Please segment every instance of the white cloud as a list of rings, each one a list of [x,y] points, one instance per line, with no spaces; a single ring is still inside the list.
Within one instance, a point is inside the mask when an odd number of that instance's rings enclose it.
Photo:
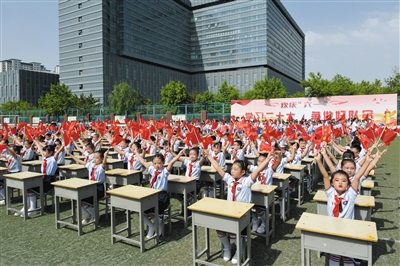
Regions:
[[[354,81],[358,82],[362,80],[374,81],[376,78],[382,80],[390,76],[392,67],[399,64],[399,13],[397,7],[397,11],[389,12],[372,12],[364,15],[364,20],[346,27],[335,25],[335,29],[325,29],[327,32],[308,31],[305,33],[306,37],[305,41],[306,45],[306,78],[309,72],[316,72],[320,71],[324,77],[330,79],[337,73],[349,77]]]

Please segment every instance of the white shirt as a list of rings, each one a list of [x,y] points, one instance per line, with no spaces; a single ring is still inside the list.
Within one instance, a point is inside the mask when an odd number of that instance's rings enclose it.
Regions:
[[[245,176],[238,180],[239,184],[236,186],[235,201],[240,202],[250,203],[252,199],[252,196],[251,187],[254,183],[251,177]],[[223,178],[223,179],[226,183],[228,187],[228,195],[227,200],[232,201],[232,188],[234,184],[235,180],[230,174],[226,173],[225,174]]]

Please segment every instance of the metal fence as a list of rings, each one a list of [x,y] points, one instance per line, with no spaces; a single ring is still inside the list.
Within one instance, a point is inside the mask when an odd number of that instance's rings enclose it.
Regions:
[[[174,106],[156,105],[137,106],[135,113],[129,113],[117,114],[111,107],[105,107],[86,109],[85,110],[73,108],[68,109],[66,113],[70,120],[85,120],[87,114],[90,114],[90,119],[93,121],[99,119],[102,121],[110,118],[110,114],[114,113],[117,116],[124,116],[131,120],[136,120],[136,112],[141,112],[142,117],[147,120],[147,119],[152,118],[158,120],[165,115],[169,110],[173,116],[178,116],[188,120],[197,119],[201,119],[201,111],[203,110],[207,111],[207,119],[216,119],[221,120],[225,117],[230,117],[231,108],[230,103],[213,103],[211,104],[186,104]],[[29,117],[32,116],[37,120],[46,121],[46,114],[45,110],[36,109],[38,110],[27,110],[21,111],[15,110],[7,112],[0,110],[0,116],[8,117],[10,123],[14,123],[14,116],[18,116],[18,122],[29,122]],[[51,121],[64,121],[64,115],[60,116],[50,116]]]

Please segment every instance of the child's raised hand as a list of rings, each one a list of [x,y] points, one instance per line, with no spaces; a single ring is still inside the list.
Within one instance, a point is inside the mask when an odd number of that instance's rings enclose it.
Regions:
[[[65,149],[67,154],[70,155],[71,155],[70,150],[67,146],[66,149]]]
[[[209,150],[207,149],[203,149],[202,153],[204,154],[201,154],[205,157],[207,157],[209,153]]]
[[[321,161],[322,158],[320,157],[322,157],[320,152],[318,152],[315,154],[315,158],[317,161]]]
[[[183,149],[177,154],[180,156],[184,155],[186,153],[186,149],[187,148]]]
[[[108,148],[104,154],[104,157],[107,157],[110,151]]]

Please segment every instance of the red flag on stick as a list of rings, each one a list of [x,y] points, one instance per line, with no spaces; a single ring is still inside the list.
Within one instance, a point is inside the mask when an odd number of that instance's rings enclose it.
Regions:
[[[111,141],[110,146],[115,146],[117,145],[125,139],[121,136],[117,134],[114,134],[114,136],[112,142]]]
[[[386,146],[390,146],[390,143],[396,138],[397,134],[396,132],[387,128],[385,128],[382,133],[382,136],[380,137],[382,141],[383,142],[384,142]]]

